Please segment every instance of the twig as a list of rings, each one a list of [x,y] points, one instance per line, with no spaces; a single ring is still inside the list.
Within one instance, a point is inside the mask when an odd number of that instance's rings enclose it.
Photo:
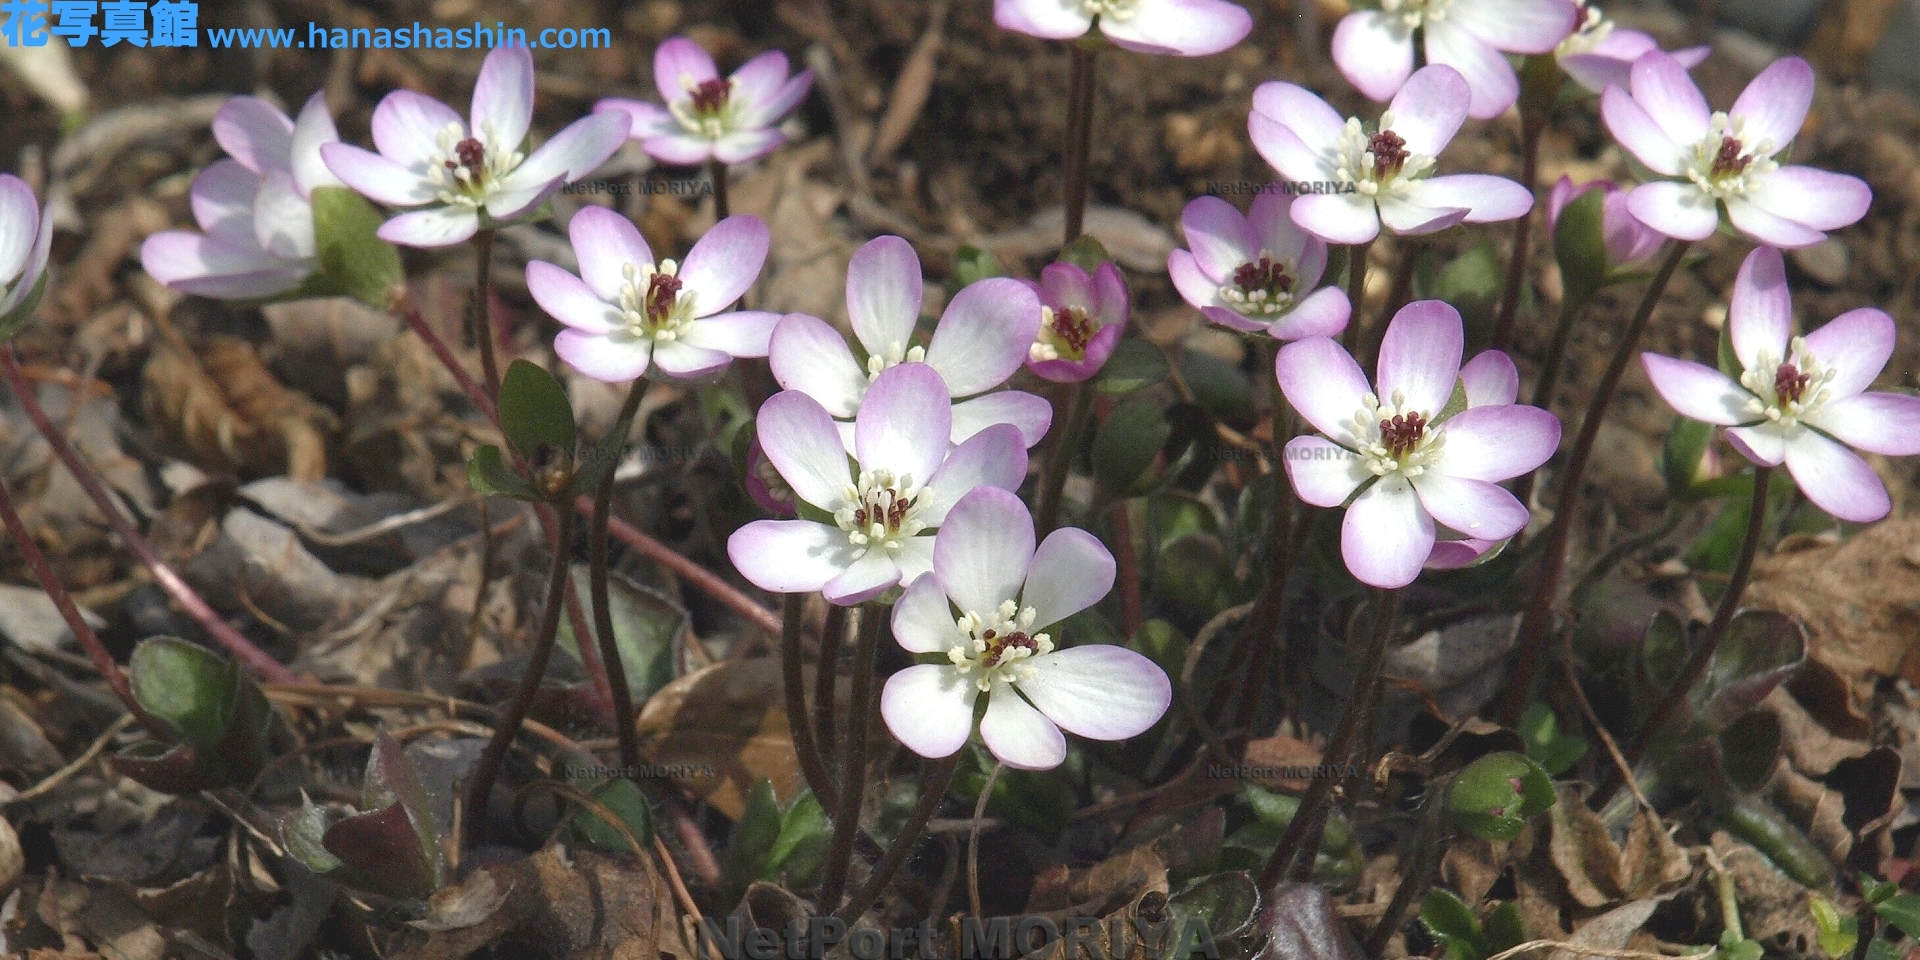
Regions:
[[[18,795],[13,802],[24,802],[31,801],[50,792],[94,762],[110,743],[112,739],[135,722],[135,716],[130,712],[117,717],[100,736],[75,760]]]
[[[413,510],[395,514],[345,533],[335,534],[320,530],[302,522],[294,522],[294,528],[306,539],[327,547],[347,547],[377,538],[415,524],[426,522],[444,515],[460,507],[484,499],[476,496],[465,496],[453,498]]]

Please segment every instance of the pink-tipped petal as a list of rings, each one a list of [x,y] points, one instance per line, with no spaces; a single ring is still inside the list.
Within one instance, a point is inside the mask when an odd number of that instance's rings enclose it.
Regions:
[[[290,170],[289,159],[292,148],[293,122],[277,108],[258,98],[250,96],[237,96],[228,100],[215,115],[211,126],[215,139],[228,154],[255,173],[262,174],[274,170]]]
[[[1328,243],[1354,245],[1370,242],[1379,235],[1380,215],[1372,198],[1355,193],[1351,194],[1321,194],[1302,196],[1290,208],[1295,223]]]
[[[169,287],[187,293],[219,299],[246,300],[272,296],[296,287],[311,271],[288,266],[255,247],[240,248],[220,238],[182,231],[167,231],[149,236],[142,245],[141,254],[143,268],[156,280]],[[31,292],[25,285],[16,285],[0,308],[0,313],[12,310]]]
[[[601,112],[590,114],[568,125],[534,151],[501,184],[502,189],[523,190],[556,179],[571,182],[582,179],[599,167],[627,140],[631,122],[624,113]]]
[[[1265,322],[1253,320],[1239,314],[1220,307],[1203,307],[1201,311],[1204,317],[1210,322],[1228,329],[1246,333],[1259,333],[1270,329]]]
[[[881,694],[881,712],[888,729],[902,745],[924,757],[935,759],[951,756],[967,743],[973,728],[973,705],[978,693],[978,685],[949,664],[918,664],[905,668],[888,679]]]
[[[1631,68],[1630,87],[1633,99],[1638,102],[1672,142],[1683,145],[1695,144],[1709,133],[1710,110],[1704,97],[1684,66],[1664,52],[1656,50],[1642,55]]]
[[[1469,407],[1513,404],[1518,399],[1519,377],[1516,365],[1504,351],[1486,350],[1477,355],[1461,367],[1460,374]]]
[[[1783,462],[1785,455],[1785,436],[1778,423],[1764,422],[1753,426],[1728,428],[1726,434],[1729,444],[1744,457],[1757,465],[1778,466]]]
[[[1365,95],[1376,102],[1385,102],[1397,92],[1413,72],[1414,48],[1412,35],[1397,19],[1379,11],[1367,10],[1348,14],[1338,23],[1332,41],[1332,56],[1344,77]]]
[[[1858,222],[1865,214],[1872,201],[1872,191],[1864,181],[1856,177],[1803,166],[1784,166],[1760,179],[1745,199],[1753,205],[1769,213],[1817,231],[1837,230]]]
[[[568,225],[569,238],[581,270],[580,278],[596,297],[611,302],[617,301],[626,282],[626,270],[653,266],[655,261],[649,246],[637,227],[623,215],[609,208],[588,205],[575,214]]]
[[[1628,208],[1635,217],[1652,229],[1670,238],[1691,241],[1703,240],[1713,234],[1719,222],[1718,208],[1713,198],[1691,183],[1669,182],[1657,182],[1638,185],[1628,193]]]
[[[800,593],[818,591],[854,562],[855,554],[850,550],[844,533],[834,527],[806,520],[758,520],[743,526],[729,537],[727,546],[729,559],[742,576],[763,589],[779,593]]]
[[[1434,417],[1448,404],[1461,368],[1464,339],[1463,325],[1459,312],[1441,300],[1414,301],[1398,311],[1388,325],[1379,350],[1377,377],[1378,394],[1384,401]]]
[[[1317,429],[1337,441],[1350,441],[1352,437],[1351,421],[1363,408],[1365,398],[1374,392],[1357,362],[1335,341],[1325,338],[1309,338],[1281,347],[1276,359],[1276,374],[1279,385],[1289,404]]]
[[[0,231],[0,288],[5,288],[23,275],[37,238],[37,226],[41,219],[41,208],[31,189],[23,180],[11,175],[0,175],[0,226],[5,226]],[[204,172],[197,180],[207,179]]]
[[[1806,348],[1822,366],[1833,370],[1835,377],[1825,386],[1835,399],[1853,396],[1871,385],[1890,360],[1895,346],[1896,330],[1893,318],[1877,308],[1859,308],[1842,314],[1805,337]]]
[[[1006,681],[996,680],[989,694],[989,704],[980,725],[981,737],[997,760],[1014,769],[1043,770],[1055,768],[1066,758],[1066,743],[1063,735],[1057,726],[1019,696]]]
[[[750,104],[760,103],[776,95],[790,74],[790,63],[785,53],[778,50],[771,50],[755,56],[736,69],[729,77],[732,87],[731,97],[737,99],[743,108]]]
[[[1630,209],[1626,192],[1610,191],[1604,200],[1602,221],[1603,241],[1611,262],[1615,265],[1637,264],[1653,256],[1667,239],[1634,217]]]
[[[1095,605],[1111,591],[1116,573],[1115,559],[1099,539],[1087,531],[1075,528],[1064,528],[1052,532],[1037,548],[1025,573],[1025,587],[1020,598],[1021,605],[1036,610],[1035,625],[1045,629]]]
[[[1171,683],[1164,670],[1143,655],[1119,646],[1095,644],[1064,649],[1031,661],[1032,674],[1019,681],[1018,688],[1047,719],[1066,731],[1094,740],[1119,741],[1143,734],[1159,721],[1171,704]]]
[[[935,575],[948,596],[961,611],[992,617],[1004,601],[1017,600],[1035,553],[1033,521],[1023,502],[1013,492],[984,486],[961,498],[948,514],[935,541]]]
[[[300,260],[313,257],[316,251],[312,208],[299,190],[290,172],[277,169],[269,171],[263,178],[260,189],[254,198],[253,207],[255,236],[260,246],[271,254],[286,260]]]
[[[956,628],[956,617],[947,598],[936,577],[922,577],[908,586],[894,606],[891,617],[892,634],[901,647],[911,653],[944,653],[964,637]]]
[[[863,555],[821,588],[822,595],[828,602],[841,606],[853,606],[867,602],[903,582],[902,570],[885,549],[867,549]]]
[[[849,263],[845,288],[848,315],[855,336],[870,354],[880,354],[892,359],[908,347],[918,319],[923,295],[921,264],[911,244],[903,238],[887,235],[873,239],[856,250]]]
[[[1778,249],[1760,247],[1753,250],[1744,260],[1735,278],[1729,305],[1728,320],[1731,343],[1743,369],[1755,369],[1763,352],[1784,359],[1792,331],[1792,307],[1783,258]]]
[[[210,235],[228,238],[247,246],[258,246],[254,228],[253,201],[259,190],[261,179],[235,160],[219,160],[208,166],[195,177],[190,189],[189,198],[196,222]],[[25,230],[0,239],[0,245],[10,249],[0,252],[0,279],[18,275],[31,237]],[[30,223],[32,197],[29,192],[20,206],[0,213],[12,222]]]
[[[1397,234],[1410,236],[1430,234],[1456,225],[1464,221],[1472,211],[1466,207],[1436,207],[1397,197],[1378,197],[1379,218],[1385,227]],[[1427,185],[1423,183],[1415,188],[1414,197],[1424,199],[1419,192]]]
[[[1624,87],[1613,86],[1604,89],[1601,98],[1602,116],[1609,131],[1620,145],[1649,169],[1663,176],[1679,175],[1683,160],[1683,149]]]
[[[1920,397],[1882,392],[1867,392],[1824,403],[1804,420],[1843,443],[1860,450],[1887,456],[1909,456],[1920,454]]]
[[[1043,397],[1022,391],[1007,390],[989,393],[955,404],[953,410],[951,443],[961,443],[998,424],[1011,425],[1017,430],[1024,445],[1030,449],[1043,439],[1051,426],[1053,412],[1051,403]]]
[[[1560,422],[1551,412],[1531,406],[1503,404],[1472,407],[1444,421],[1445,445],[1439,469],[1451,476],[1496,483],[1531,472],[1551,458],[1558,446],[1561,435]]]
[[[1434,521],[1454,531],[1476,539],[1498,540],[1512,536],[1525,527],[1529,515],[1527,509],[1508,491],[1490,482],[1463,478],[1429,470],[1412,481],[1423,506]]]
[[[1785,464],[1799,488],[1816,506],[1839,519],[1855,523],[1870,523],[1885,517],[1891,510],[1890,498],[1882,481],[1869,464],[1843,445],[1812,431],[1800,430],[1785,443]]]
[[[767,255],[771,235],[765,222],[751,215],[734,215],[716,224],[693,246],[678,273],[685,289],[695,292],[695,315],[701,317],[713,315],[727,309],[743,295],[758,278]]]
[[[775,395],[763,403],[757,418],[757,435],[769,460],[801,499],[814,506],[829,510],[835,507],[852,478],[849,465],[833,420],[824,408],[804,394],[789,390]]]
[[[310,197],[313,189],[323,186],[345,186],[328,168],[319,152],[322,145],[339,141],[338,133],[324,97],[324,91],[317,91],[307,101],[295,123],[290,146],[290,165],[295,181],[303,195]]]
[[[460,129],[462,138],[467,135],[465,122],[448,106],[426,95],[407,90],[396,90],[386,95],[376,107],[371,120],[371,134],[379,154],[408,170],[416,171],[442,159],[438,136],[451,125]],[[352,180],[329,159],[329,167],[351,184]]]
[[[396,206],[414,206],[434,201],[438,195],[432,184],[389,158],[351,145],[335,142],[321,146],[321,156],[329,170],[348,186],[375,202]]]
[[[1300,436],[1288,441],[1283,450],[1284,465],[1290,482],[1302,501],[1317,507],[1336,507],[1346,502],[1361,485],[1374,477],[1358,454],[1321,437]]]
[[[1729,112],[1731,117],[1743,121],[1743,140],[1750,144],[1770,144],[1774,150],[1781,150],[1797,136],[1810,108],[1815,86],[1812,67],[1800,57],[1782,57],[1757,74],[1736,100]]]
[[[683,339],[655,343],[652,361],[668,378],[684,381],[700,380],[725,369],[733,358],[725,352],[695,346]]]
[[[1550,52],[1570,35],[1579,21],[1581,12],[1572,0],[1464,0],[1447,8],[1447,21],[1475,34],[1502,51],[1525,54],[1541,54]]]
[[[647,138],[642,141],[643,150],[656,161],[664,165],[693,167],[705,164],[714,154],[712,141],[689,133],[675,132]]]
[[[1309,287],[1319,279],[1319,271],[1324,268],[1324,244],[1304,232],[1292,221],[1291,210],[1295,195],[1278,184],[1274,184],[1256,196],[1249,208],[1246,220],[1252,232],[1256,252],[1262,249],[1277,260],[1297,263],[1296,282],[1303,287]],[[1309,261],[1317,257],[1321,259],[1318,266]]]
[[[1016,491],[1026,476],[1028,463],[1027,446],[1016,427],[1006,423],[994,423],[954,446],[943,463],[926,482],[922,494],[916,502],[917,516],[932,527],[943,523],[954,504],[973,491],[987,487]]]
[[[1061,40],[1073,39],[1083,35],[1092,27],[1092,18],[1083,5],[1046,0],[994,0],[994,23],[1000,28],[1044,39]]]
[[[1409,153],[1438,156],[1451,141],[1466,118],[1471,91],[1467,79],[1451,67],[1437,63],[1414,73],[1394,96],[1386,111],[1392,115],[1392,131],[1402,137]]]
[[[525,185],[516,178],[509,178],[502,183],[503,188],[509,184],[513,184],[514,189],[504,189],[489,196],[484,206],[489,217],[496,222],[505,223],[530,214],[549,199],[565,185],[564,177],[555,177],[547,181]]]
[[[1370,486],[1349,507],[1342,526],[1342,556],[1352,575],[1371,586],[1394,590],[1415,580],[1431,552],[1436,537],[1432,517],[1426,512],[1412,487],[1396,475]]]
[[[1117,46],[1137,52],[1192,57],[1209,56],[1230,49],[1251,32],[1252,19],[1244,7],[1226,0],[1140,0],[1127,18],[1101,18],[1099,25],[1102,34]]]
[[[1246,218],[1228,202],[1216,196],[1202,196],[1188,203],[1182,214],[1182,228],[1195,266],[1204,279],[1215,285],[1226,282],[1238,267],[1254,258],[1259,249],[1259,242]]]
[[[768,355],[773,376],[783,388],[804,393],[822,405],[832,416],[846,418],[853,417],[869,383],[840,334],[824,321],[807,314],[788,314],[777,323],[771,336]]]
[[[1328,156],[1335,147],[1334,143],[1311,145],[1281,120],[1258,113],[1251,113],[1248,122],[1249,137],[1260,156],[1285,179],[1295,181],[1324,181],[1332,178]]]
[[[1040,321],[1039,298],[1028,286],[1009,278],[990,278],[968,285],[950,300],[927,348],[926,362],[940,373],[955,397],[966,397],[993,389],[1006,381],[1021,367],[1038,333]]]
[[[628,383],[646,374],[652,358],[652,341],[630,337],[614,337],[568,329],[557,334],[553,345],[557,356],[578,372],[592,379],[608,383]]]
[[[1526,187],[1505,177],[1475,174],[1462,174],[1434,177],[1420,182],[1412,197],[1416,202],[1436,208],[1466,208],[1468,212],[1462,219],[1467,223],[1486,223],[1510,220],[1526,215],[1531,209],[1534,201],[1531,191]]]
[[[1513,106],[1519,95],[1518,80],[1506,56],[1482,39],[1449,19],[1425,25],[1425,49],[1430,65],[1451,67],[1462,76],[1471,92],[1466,114],[1475,119],[1485,120],[1497,117]]]
[[[527,136],[533,111],[535,83],[532,54],[525,46],[497,47],[485,57],[475,84],[469,117],[472,130],[495,147],[511,150],[518,149]]]
[[[1344,290],[1337,287],[1325,287],[1315,291],[1299,302],[1288,312],[1265,327],[1265,332],[1273,338],[1284,341],[1290,341],[1312,337],[1335,337],[1344,331],[1350,319],[1351,305]]]
[[[678,124],[669,111],[657,104],[624,98],[605,98],[595,103],[593,112],[621,112],[629,118],[629,137],[638,140],[644,140],[673,133],[679,130]]]
[[[1322,148],[1332,146],[1344,133],[1345,119],[1319,96],[1303,87],[1280,81],[1268,81],[1257,86],[1252,98],[1252,110],[1288,127],[1304,142]]]
[[[590,334],[605,334],[624,326],[624,317],[616,307],[598,297],[577,277],[556,265],[541,261],[530,261],[526,268],[526,281],[529,292],[540,307],[551,317],[566,326]]]
[[[391,243],[421,248],[438,248],[460,243],[472,237],[479,227],[478,215],[469,207],[433,207],[401,214],[387,221],[377,231],[378,237]]]
[[[1746,198],[1734,197],[1725,201],[1728,221],[1736,229],[1757,243],[1785,249],[1796,249],[1814,245],[1826,240],[1826,235],[1822,232],[1762,209]]]
[[[712,57],[694,41],[685,37],[673,37],[661,43],[655,52],[654,69],[656,85],[661,97],[669,103],[688,97],[691,91],[704,81],[719,77]]]
[[[869,387],[856,418],[856,451],[863,470],[885,468],[924,484],[946,459],[951,422],[951,403],[945,383],[928,364],[901,364],[884,371]]]
[[[1752,422],[1758,414],[1749,408],[1753,398],[1749,392],[1720,371],[1695,363],[1652,353],[1642,353],[1642,359],[1649,378],[1656,390],[1676,412],[1691,419],[1722,426],[1731,426]]]
[[[681,339],[689,345],[722,352],[736,358],[755,358],[768,356],[772,332],[782,318],[781,314],[763,311],[737,311],[697,320]]]
[[[1613,86],[1618,86],[1624,90],[1630,83],[1631,60],[1605,54],[1594,51],[1583,53],[1571,53],[1558,58],[1559,67],[1579,86],[1593,93],[1600,93]],[[1443,543],[1435,548],[1437,552],[1448,545]],[[1429,566],[1433,569],[1434,565],[1430,560]],[[1441,569],[1449,569],[1453,567],[1437,567]]]
[[[775,126],[803,100],[812,87],[813,71],[808,69],[788,78],[768,97],[743,107],[742,122],[752,126]]]
[[[1467,540],[1437,541],[1424,568],[1431,570],[1449,570],[1460,569],[1474,565],[1493,548],[1501,545],[1506,541]]]

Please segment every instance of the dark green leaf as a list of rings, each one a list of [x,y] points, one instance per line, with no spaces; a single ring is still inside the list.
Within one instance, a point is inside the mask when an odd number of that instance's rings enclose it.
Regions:
[[[1448,790],[1448,807],[1455,820],[1463,829],[1487,839],[1510,840],[1518,836],[1528,818],[1550,807],[1556,799],[1551,781],[1538,764],[1517,753],[1503,751],[1482,757],[1457,774]]]
[[[1517,903],[1512,901],[1498,903],[1489,911],[1484,928],[1484,947],[1489,956],[1509,950],[1527,940],[1523,919]]]
[[[781,833],[782,813],[770,780],[764,778],[756,782],[749,794],[744,813],[734,828],[722,873],[723,899],[729,903],[735,902],[750,883],[767,877],[772,850]]]
[[[346,815],[337,808],[314,805],[302,794],[303,806],[280,822],[281,835],[289,853],[296,859],[317,873],[325,874],[343,866],[342,861],[326,850],[323,844],[323,838],[328,828]]]
[[[1247,376],[1236,366],[1218,357],[1197,351],[1188,351],[1181,357],[1181,374],[1192,392],[1196,403],[1218,419],[1230,422],[1246,422],[1252,419],[1251,384]]]
[[[146,639],[136,646],[131,658],[131,684],[136,698],[146,709],[167,724],[182,741],[203,748],[214,748],[225,736],[238,708],[241,678],[238,664],[205,648],[179,638],[162,636]]]
[[[1468,906],[1456,895],[1446,889],[1435,887],[1428,893],[1420,909],[1420,919],[1429,932],[1452,952],[1454,940],[1464,942],[1472,951],[1464,956],[1476,959],[1479,955],[1477,947],[1481,932],[1479,923]]]
[[[1604,189],[1597,188],[1585,192],[1563,208],[1556,222],[1554,238],[1556,261],[1561,271],[1566,302],[1582,304],[1609,281],[1609,265],[1604,238]]]
[[[509,467],[500,448],[492,445],[484,445],[476,449],[468,464],[468,484],[476,493],[508,497],[524,500],[535,500],[540,499],[527,480],[516,473]]]
[[[1582,737],[1564,736],[1560,733],[1558,719],[1553,710],[1542,702],[1534,702],[1523,715],[1518,730],[1527,743],[1527,753],[1551,775],[1557,776],[1572,767],[1588,751],[1589,745]]]
[[[380,213],[360,195],[348,188],[322,186],[314,189],[311,194],[316,250],[322,273],[336,289],[382,311],[390,309],[398,295],[404,292],[404,272],[397,249],[376,235],[383,221]]]
[[[1804,662],[1806,654],[1806,633],[1797,620],[1785,614],[1764,610],[1745,610],[1735,616],[1712,660],[1697,700],[1704,702],[1702,717],[1710,730],[1721,730],[1756,706]]]
[[[612,619],[614,636],[631,695],[635,703],[642,703],[674,679],[673,651],[675,639],[688,628],[688,614],[675,600],[614,570],[608,576],[609,609]],[[560,620],[558,639],[561,648],[579,659],[579,646],[567,617]],[[585,565],[575,565],[572,571],[576,588],[583,599],[590,597],[590,572]]]
[[[573,413],[564,387],[542,367],[524,359],[516,359],[505,372],[501,385],[499,408],[502,432],[519,453],[531,461],[543,446],[570,457],[575,453],[577,436]]]
[[[1772,775],[1782,749],[1782,733],[1777,715],[1764,711],[1753,711],[1746,714],[1718,733],[1722,769],[1729,781],[1739,790],[1751,792],[1761,789]]]
[[[1873,909],[1880,918],[1898,929],[1909,937],[1920,939],[1920,894],[1902,894],[1885,900],[1877,904]]]
[[[1165,356],[1158,347],[1145,339],[1134,337],[1123,337],[1106,363],[1092,382],[1093,388],[1104,394],[1125,394],[1164,381],[1170,369]]]
[[[604,781],[587,794],[614,813],[642,846],[642,850],[633,850],[625,836],[593,810],[584,808],[575,812],[569,822],[569,829],[575,837],[601,850],[611,853],[638,853],[644,856],[654,834],[650,808],[643,793],[632,781],[621,776]]]
[[[1158,404],[1151,397],[1136,395],[1120,403],[1096,432],[1092,449],[1092,462],[1095,478],[1105,489],[1119,495],[1138,493],[1151,487],[1156,475],[1152,468],[1171,430]]]
[[[1173,931],[1161,956],[1167,960],[1186,960],[1194,944],[1183,941],[1183,935],[1190,929],[1197,935],[1202,928],[1212,937],[1212,943],[1220,943],[1240,936],[1252,927],[1261,900],[1251,875],[1242,871],[1230,871],[1197,878],[1169,896],[1167,907],[1174,920]]]
[[[823,860],[830,841],[831,821],[819,800],[809,790],[804,790],[787,805],[781,816],[780,834],[769,852],[769,867],[774,876],[767,879],[784,880],[791,885],[801,888],[809,885]]]

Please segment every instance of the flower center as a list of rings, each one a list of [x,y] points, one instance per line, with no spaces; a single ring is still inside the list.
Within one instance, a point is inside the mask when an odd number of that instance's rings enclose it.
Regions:
[[[668,103],[669,111],[684,129],[708,139],[718,139],[737,126],[738,102],[733,96],[733,80],[715,77],[686,86],[687,97]]]
[[[1232,273],[1233,286],[1221,288],[1220,299],[1226,308],[1246,316],[1273,316],[1284,312],[1293,304],[1292,288],[1295,282],[1287,262],[1275,260],[1268,251],[1262,250],[1255,259],[1242,264]]]
[[[1116,21],[1130,20],[1140,0],[1079,0],[1081,8],[1089,15]]]
[[[1581,25],[1559,44],[1555,52],[1556,57],[1589,53],[1611,34],[1615,24],[1598,8],[1590,5],[1584,5]]]
[[[1333,176],[1339,183],[1353,185],[1353,191],[1369,197],[1404,195],[1414,181],[1431,173],[1434,166],[1434,158],[1409,151],[1405,139],[1392,130],[1393,120],[1391,112],[1382,113],[1377,130],[1369,134],[1357,118],[1349,118],[1335,149]]]
[[[1064,359],[1077,362],[1084,359],[1087,345],[1098,330],[1098,326],[1083,308],[1075,306],[1064,307],[1058,310],[1042,305],[1042,321],[1036,342],[1029,349],[1030,360],[1041,361]]]
[[[1368,395],[1350,424],[1358,450],[1370,472],[1379,477],[1398,474],[1406,479],[1418,477],[1439,460],[1444,443],[1444,432],[1435,426],[1430,413],[1407,408],[1403,392],[1395,390],[1390,403],[1383,403],[1374,395]]]
[[[677,277],[678,263],[668,258],[657,265],[628,263],[622,266],[623,282],[615,302],[622,313],[629,331],[633,336],[658,341],[673,341],[687,333],[694,320],[694,292],[683,290],[683,282]]]
[[[861,471],[855,482],[843,490],[843,502],[834,514],[836,522],[853,545],[897,550],[902,541],[920,532],[926,525],[916,517],[916,502],[921,492],[910,475],[895,475],[891,470]]]
[[[525,159],[525,155],[512,146],[499,144],[490,123],[484,124],[478,134],[471,134],[455,120],[442,128],[436,136],[438,156],[428,164],[426,173],[437,189],[437,199],[444,204],[480,207],[499,182]]]
[[[982,692],[989,690],[994,678],[1015,682],[1032,676],[1033,666],[1025,661],[1052,653],[1054,645],[1049,634],[1033,632],[1033,627],[1037,612],[1033,607],[1022,607],[1008,599],[988,616],[970,611],[956,620],[956,628],[962,637],[948,651],[949,661],[965,676],[969,676]]]
[[[1388,16],[1390,24],[1405,32],[1411,32],[1427,23],[1443,19],[1450,0],[1380,0],[1380,10]]]
[[[1743,122],[1719,111],[1711,117],[1709,134],[1691,148],[1685,167],[1686,176],[1703,191],[1719,201],[1746,195],[1755,187],[1759,179],[1778,168],[1772,157],[1778,147],[1766,141],[1750,141],[1742,134]]]
[[[893,342],[885,351],[877,351],[869,356],[867,364],[868,379],[870,383],[886,370],[902,363],[925,362],[926,352],[924,347],[916,346],[909,348],[898,342]]]
[[[1741,384],[1755,396],[1748,405],[1749,412],[1788,427],[1796,425],[1832,396],[1828,385],[1835,377],[1836,371],[1821,365],[1807,349],[1804,338],[1795,337],[1789,346],[1789,358],[1784,359],[1763,351],[1753,368],[1742,373]]]

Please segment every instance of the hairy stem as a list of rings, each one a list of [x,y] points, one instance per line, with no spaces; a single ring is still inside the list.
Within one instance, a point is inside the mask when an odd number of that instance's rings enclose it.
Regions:
[[[816,746],[806,703],[803,670],[802,630],[806,601],[806,594],[794,593],[785,595],[783,602],[783,624],[781,648],[783,675],[783,687],[788,723],[802,771],[809,788],[824,806],[831,809],[837,807],[836,792]],[[825,670],[826,666],[820,664],[816,669]]]
[[[885,619],[886,608],[871,604],[861,608],[847,721],[847,737],[841,751],[840,790],[819,904],[823,910],[837,909],[844,891],[852,856],[865,789],[867,761],[867,721],[872,712],[873,686],[878,641]]]
[[[1506,350],[1511,342],[1519,302],[1528,268],[1532,242],[1531,237],[1534,210],[1530,209],[1514,221],[1512,245],[1501,297],[1495,316],[1491,345],[1492,349]],[[1522,109],[1522,159],[1521,182],[1530,192],[1534,190],[1538,174],[1538,163],[1541,140],[1549,118],[1536,109]]]
[[[1251,738],[1250,725],[1256,720],[1258,703],[1272,665],[1281,661],[1280,630],[1284,615],[1285,593],[1294,557],[1301,545],[1295,540],[1305,532],[1296,530],[1295,512],[1301,508],[1284,468],[1285,446],[1297,430],[1297,420],[1278,385],[1276,364],[1277,344],[1265,337],[1257,353],[1273,400],[1273,445],[1278,457],[1273,475],[1274,495],[1269,511],[1262,578],[1259,591],[1243,629],[1240,650],[1250,651],[1249,662],[1241,677],[1238,714],[1232,726]]]
[[[1504,725],[1515,726],[1528,700],[1540,657],[1547,644],[1553,604],[1564,568],[1576,511],[1576,501],[1605,413],[1651,317],[1690,243],[1669,239],[1660,266],[1620,338],[1590,402],[1561,477],[1554,507],[1558,512],[1548,529],[1530,604],[1518,631],[1519,648],[1497,720]]]
[[[613,625],[608,577],[608,531],[615,472],[614,465],[607,463],[595,489],[589,532],[589,586],[596,636],[614,712],[617,739],[622,766],[635,769],[641,762],[633,702]],[[645,395],[648,381],[643,378],[633,381],[614,425],[595,455],[617,460],[618,451],[623,450],[634,418]],[[588,645],[582,637],[579,645],[583,651]]]
[[[898,834],[866,882],[846,904],[834,913],[834,917],[849,927],[875,903],[894,875],[910,856],[952,782],[961,754],[957,752],[944,759],[922,761],[921,791],[919,798]]]
[[[297,682],[297,676],[223,620],[150,545],[133,526],[122,508],[41,407],[11,344],[0,345],[0,364],[25,413],[125,545],[132,550],[166,592],[219,644],[266,681]]]
[[[473,332],[481,357],[484,380],[489,396],[498,398],[501,382],[494,340],[495,332],[491,317],[491,274],[494,233],[493,229],[482,229],[475,234],[473,240],[476,257],[476,280],[473,309]]]
[[[1446,789],[1430,789],[1425,805],[1421,829],[1415,840],[1409,867],[1403,870],[1400,884],[1382,917],[1370,933],[1362,948],[1365,956],[1381,956],[1392,936],[1400,927],[1407,913],[1416,902],[1421,902],[1432,881],[1433,872],[1444,855],[1451,838],[1446,831]]]
[[[823,764],[831,763],[835,754],[837,679],[841,649],[846,633],[849,608],[830,604],[822,626],[816,677],[814,711],[815,744],[822,757]]]
[[[1362,718],[1370,712],[1369,703],[1381,673],[1401,597],[1397,590],[1379,589],[1375,594],[1373,633],[1355,677],[1351,697],[1322,755],[1326,764],[1344,765],[1354,751]],[[1324,825],[1331,803],[1335,777],[1314,777],[1291,822],[1261,871],[1258,888],[1266,891],[1284,879],[1301,878],[1310,873],[1320,844]]]
[[[574,514],[559,511],[556,550],[551,564],[545,605],[527,666],[516,694],[501,712],[492,737],[477,762],[469,782],[465,808],[467,821],[471,826],[468,840],[476,840],[484,833],[488,798],[501,770],[510,745],[518,733],[544,676],[553,649],[568,583],[574,527]]]
[[[1068,143],[1065,156],[1065,218],[1063,246],[1070,245],[1082,235],[1088,187],[1087,169],[1091,145],[1095,63],[1094,51],[1076,42],[1069,42],[1071,61],[1069,93]]]
[[[978,863],[979,841],[984,814],[998,779],[1004,768],[1004,764],[997,762],[988,776],[976,800],[969,836],[967,863],[968,887],[971,915],[977,919],[983,916],[982,902],[980,896]]]
[[[1370,240],[1364,243],[1347,246],[1348,283],[1347,291],[1351,309],[1351,318],[1341,337],[1342,345],[1351,353],[1357,349],[1361,331],[1366,279],[1369,254],[1374,241]]]
[[[1037,536],[1043,538],[1058,526],[1063,502],[1064,488],[1076,450],[1080,445],[1091,410],[1093,392],[1084,381],[1068,385],[1068,407],[1064,422],[1058,417],[1055,421],[1059,432],[1057,441],[1052,448],[1040,481],[1038,508],[1035,513]]]

